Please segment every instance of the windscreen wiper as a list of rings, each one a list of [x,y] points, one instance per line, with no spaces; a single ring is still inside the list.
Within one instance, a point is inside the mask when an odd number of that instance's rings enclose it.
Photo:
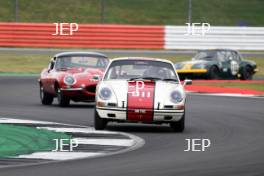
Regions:
[[[70,67],[60,67],[62,68],[57,68],[57,70],[61,71],[65,71],[70,69]]]
[[[176,79],[170,78],[161,79],[164,81],[170,81],[177,82],[178,84],[178,80]]]
[[[130,81],[135,80],[162,80],[160,78],[156,77],[138,77],[134,78],[131,78],[129,79]]]

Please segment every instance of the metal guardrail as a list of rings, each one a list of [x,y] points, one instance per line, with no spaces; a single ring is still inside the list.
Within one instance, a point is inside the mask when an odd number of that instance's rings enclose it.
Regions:
[[[228,48],[242,50],[264,50],[264,27],[211,27],[209,31],[203,36],[193,35],[185,35],[187,31],[187,26],[165,26],[165,34],[164,38],[165,40],[165,44],[164,49],[203,49],[224,48]],[[197,32],[201,31],[201,27],[197,27]]]
[[[188,29],[187,26],[152,26],[130,25],[113,25],[91,24],[79,24],[79,30],[74,35],[54,36],[55,26],[51,23],[0,23],[0,47],[36,47],[59,48],[94,48],[137,49],[189,49],[193,50],[200,49],[228,48],[242,50],[264,50],[264,27],[211,27],[209,31],[204,36],[186,35]],[[196,31],[201,33],[201,27],[195,26],[197,27]]]
[[[151,26],[133,25],[89,24],[79,24],[79,29],[72,35],[53,35],[55,32],[55,25],[51,23],[0,23],[0,47],[32,47],[61,48],[110,48],[147,49],[162,49],[164,45],[164,26]]]

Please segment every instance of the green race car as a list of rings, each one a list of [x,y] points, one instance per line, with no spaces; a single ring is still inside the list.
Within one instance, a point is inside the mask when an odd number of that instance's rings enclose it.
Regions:
[[[237,51],[229,49],[215,49],[213,50],[200,50],[192,59],[192,61],[181,62],[175,63],[176,70],[182,80],[187,78],[196,79],[194,78],[203,79],[238,79],[245,80],[252,79],[253,75],[256,73],[257,69],[256,62],[248,60],[244,60],[241,55]]]

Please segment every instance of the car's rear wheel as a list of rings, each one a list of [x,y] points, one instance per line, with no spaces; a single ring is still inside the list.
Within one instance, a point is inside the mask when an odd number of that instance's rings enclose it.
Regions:
[[[247,66],[243,68],[241,72],[241,80],[251,80],[253,76],[253,72],[251,67],[249,66]]]
[[[40,83],[40,99],[42,104],[45,105],[51,105],[53,101],[54,97],[52,94],[45,92],[45,91],[42,85]]]
[[[58,103],[60,107],[67,107],[69,105],[70,101],[69,97],[65,96],[63,92],[60,88],[57,88],[57,95]]]
[[[219,68],[218,70],[217,66],[212,66],[209,70],[208,76],[210,80],[211,79],[215,80],[220,78]]]
[[[102,130],[106,128],[107,123],[107,119],[105,119],[101,118],[95,108],[94,115],[94,128],[97,130]]]
[[[185,128],[185,112],[183,116],[179,121],[175,122],[171,122],[170,124],[170,127],[176,132],[183,132]]]

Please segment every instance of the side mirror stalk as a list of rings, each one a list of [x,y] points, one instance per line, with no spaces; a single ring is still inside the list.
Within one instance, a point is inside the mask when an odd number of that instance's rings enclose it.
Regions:
[[[185,79],[184,82],[183,86],[187,85],[191,85],[192,84],[192,80],[188,79]]]

